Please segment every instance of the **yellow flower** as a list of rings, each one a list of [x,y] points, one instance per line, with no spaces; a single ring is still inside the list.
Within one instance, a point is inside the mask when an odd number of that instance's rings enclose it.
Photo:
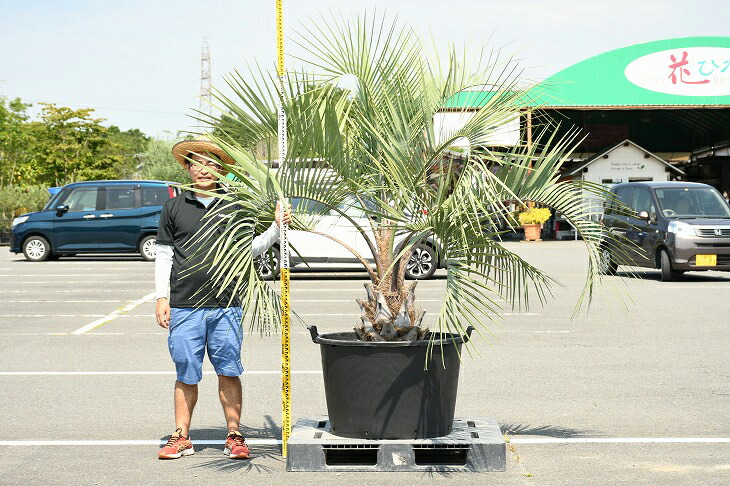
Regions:
[[[548,220],[551,216],[550,210],[546,208],[540,208],[534,207],[526,210],[522,212],[517,216],[519,220],[522,225],[531,224],[541,224]]]

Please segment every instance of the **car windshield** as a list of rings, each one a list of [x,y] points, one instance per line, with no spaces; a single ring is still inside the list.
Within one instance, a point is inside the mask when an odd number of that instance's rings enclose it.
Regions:
[[[717,191],[713,188],[681,187],[676,188],[659,188],[655,190],[659,204],[663,214],[667,217],[672,218],[730,218],[730,208],[727,203]]]
[[[328,210],[324,204],[314,201],[306,199],[296,197],[291,199],[292,211],[301,213],[316,214],[326,214]]]

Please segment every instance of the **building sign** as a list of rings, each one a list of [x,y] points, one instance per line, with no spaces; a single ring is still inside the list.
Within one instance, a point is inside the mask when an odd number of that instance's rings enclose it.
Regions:
[[[632,83],[644,89],[662,93],[685,96],[725,96],[730,95],[730,48],[708,47],[688,47],[659,51],[638,58],[629,63],[624,70],[625,77]]]
[[[610,169],[612,172],[623,171],[629,171],[634,172],[643,171],[646,167],[646,163],[642,161],[630,160],[624,160],[620,161],[610,160]]]

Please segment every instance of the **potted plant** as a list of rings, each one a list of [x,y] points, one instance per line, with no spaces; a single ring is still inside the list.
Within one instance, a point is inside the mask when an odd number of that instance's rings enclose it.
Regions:
[[[552,215],[548,208],[530,207],[519,213],[518,218],[523,227],[526,241],[541,241],[540,236],[542,226],[545,221],[549,220]]]
[[[446,61],[424,55],[424,45],[411,29],[384,18],[363,17],[350,21],[334,17],[315,24],[294,40],[310,58],[302,60],[309,71],[289,72],[283,88],[289,142],[287,154],[276,154],[278,81],[266,71],[252,71],[248,77],[236,72],[226,78],[231,94],[216,93],[217,100],[227,113],[211,120],[215,139],[237,163],[227,168],[234,176],[224,197],[236,208],[221,230],[215,248],[217,264],[209,270],[222,285],[237,287],[251,328],[266,332],[276,329],[280,315],[278,293],[259,277],[250,250],[251,239],[269,224],[276,199],[284,196],[312,203],[307,211],[297,208],[293,227],[311,231],[318,215],[334,211],[352,223],[364,241],[363,248],[347,247],[363,264],[370,278],[355,306],[361,310],[359,319],[342,322],[343,332],[320,334],[311,326],[313,339],[320,344],[330,420],[335,435],[369,438],[407,438],[441,436],[449,432],[453,419],[462,343],[468,342],[472,327],[479,332],[507,306],[524,305],[533,287],[541,298],[551,278],[501,244],[502,225],[510,210],[503,201],[534,201],[560,210],[583,235],[590,259],[584,294],[590,296],[598,269],[600,229],[580,201],[590,183],[558,180],[564,153],[570,152],[574,136],[554,137],[548,132],[531,146],[501,147],[490,145],[491,136],[518,115],[528,101],[515,79],[490,75],[514,71],[514,64],[486,56],[459,54],[453,46]],[[417,305],[416,282],[403,278],[414,247],[428,238],[437,239],[448,263],[442,309],[427,324]],[[463,126],[434,125],[434,116],[462,100],[485,95],[467,90],[476,86],[495,86],[483,107],[474,112]],[[368,214],[367,224],[356,225],[348,213],[354,206]],[[448,147],[458,143],[467,144],[456,161]],[[471,57],[482,60],[472,64],[463,61]],[[321,235],[336,240],[336,235]]]

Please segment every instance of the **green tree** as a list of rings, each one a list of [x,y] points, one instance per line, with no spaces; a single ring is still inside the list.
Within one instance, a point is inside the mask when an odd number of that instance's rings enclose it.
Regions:
[[[146,151],[139,157],[142,168],[139,174],[140,178],[150,180],[159,180],[183,183],[190,183],[191,181],[188,174],[173,157],[171,151],[174,142],[153,139],[149,141]]]
[[[115,168],[118,178],[132,178],[137,171],[137,167],[140,162],[141,156],[147,149],[151,139],[138,129],[132,129],[125,131],[121,131],[115,124],[108,127],[107,133],[111,143],[111,147],[112,151],[118,151],[116,155],[121,155],[122,160]]]
[[[9,231],[12,219],[24,213],[41,210],[49,200],[50,195],[46,187],[38,186],[24,186],[11,185],[0,188],[0,231]]]
[[[120,148],[108,135],[108,129],[101,124],[104,119],[91,117],[92,108],[84,108],[75,110],[67,107],[59,107],[50,103],[41,103],[42,109],[39,120],[27,123],[29,152],[23,161],[21,184],[43,184],[59,186],[73,181],[99,179],[115,179],[118,174],[117,170],[124,163]]]
[[[27,126],[28,117],[26,110],[32,105],[24,103],[18,98],[9,101],[5,98],[0,97],[0,187],[20,182],[21,174],[18,170],[21,163],[27,153],[29,140]]]

